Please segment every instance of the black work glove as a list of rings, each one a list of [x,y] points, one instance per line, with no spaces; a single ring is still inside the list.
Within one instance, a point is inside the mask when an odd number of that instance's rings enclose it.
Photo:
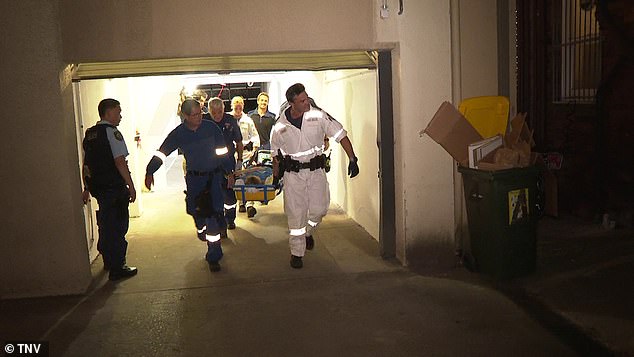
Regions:
[[[355,157],[351,160],[350,161],[348,167],[348,175],[352,178],[358,175],[359,173],[359,167],[357,163],[359,158]]]
[[[244,150],[249,151],[253,151],[253,142],[250,141],[250,142],[245,145],[244,146]]]

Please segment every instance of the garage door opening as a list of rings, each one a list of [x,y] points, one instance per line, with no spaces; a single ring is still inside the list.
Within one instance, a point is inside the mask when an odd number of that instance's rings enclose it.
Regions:
[[[308,94],[324,109],[344,125],[360,159],[362,174],[351,181],[346,177],[347,161],[345,153],[339,145],[333,143],[331,159],[332,170],[328,174],[332,203],[341,209],[379,242],[381,236],[381,197],[379,177],[378,116],[378,79],[376,67],[293,71],[191,73],[152,75],[130,75],[99,73],[93,66],[85,65],[83,74],[75,78],[74,87],[78,142],[81,143],[84,131],[98,121],[96,106],[101,99],[109,97],[115,98],[121,102],[123,119],[119,127],[126,141],[130,154],[128,161],[138,190],[142,187],[146,164],[167,134],[180,123],[177,110],[181,92],[192,92],[197,89],[205,89],[212,97],[217,95],[218,88],[232,89],[233,94],[246,96],[247,102],[261,91],[269,92],[269,110],[277,114],[287,88],[293,83],[301,82],[306,86]],[[176,151],[155,175],[156,185],[154,191],[182,191],[185,186],[182,177],[181,158]],[[88,206],[86,210],[86,226],[92,260],[97,254],[96,249],[97,230],[94,215],[95,207]],[[143,220],[145,191],[130,208],[131,215],[138,220]],[[265,209],[258,214],[267,214]]]

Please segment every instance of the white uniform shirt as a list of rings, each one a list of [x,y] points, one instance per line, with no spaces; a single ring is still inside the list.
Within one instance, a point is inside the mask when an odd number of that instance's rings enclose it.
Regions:
[[[311,106],[311,109],[303,114],[301,130],[288,121],[285,115],[285,111],[281,113],[279,118],[273,128],[271,134],[271,149],[275,155],[279,148],[283,155],[290,155],[292,158],[301,162],[308,162],[310,159],[323,153],[324,149],[324,140],[325,136],[332,137],[337,143],[347,136],[347,132],[339,122],[329,116],[323,111],[315,108]]]
[[[238,121],[237,119],[243,139],[242,142],[245,145],[252,141],[255,148],[260,146],[260,139],[257,130],[253,121],[244,111],[241,117]],[[229,113],[233,116],[233,112]]]

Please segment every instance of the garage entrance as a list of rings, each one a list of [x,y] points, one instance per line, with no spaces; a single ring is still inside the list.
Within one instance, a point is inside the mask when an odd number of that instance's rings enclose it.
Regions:
[[[97,104],[102,98],[113,97],[121,102],[123,119],[119,128],[126,140],[130,154],[128,160],[138,191],[142,184],[146,164],[167,134],[180,122],[177,112],[181,92],[191,92],[197,89],[207,89],[215,96],[214,88],[233,88],[235,93],[267,91],[270,95],[269,110],[277,114],[286,89],[293,83],[302,82],[316,102],[344,125],[359,157],[362,174],[350,182],[346,175],[347,159],[339,145],[332,145],[331,170],[329,174],[331,200],[381,244],[381,256],[393,257],[394,233],[393,168],[393,151],[391,107],[391,72],[388,79],[379,80],[381,69],[390,71],[391,65],[390,52],[358,51],[352,52],[264,55],[103,63],[86,63],[76,66],[74,74],[74,89],[78,144],[80,145],[84,131],[98,121]],[[155,175],[157,191],[182,190],[172,179],[179,162],[178,153],[173,153],[168,162]],[[97,230],[94,215],[95,207],[88,205],[85,211],[88,241],[92,260],[96,255]],[[144,192],[130,208],[131,215],[143,220],[144,210]],[[391,212],[387,221],[384,216],[386,211]],[[391,183],[384,182],[386,177],[391,177]],[[389,162],[388,166],[381,165],[382,161]],[[389,185],[386,195],[384,184]],[[384,135],[387,127],[390,136]],[[380,140],[388,136],[388,141]]]

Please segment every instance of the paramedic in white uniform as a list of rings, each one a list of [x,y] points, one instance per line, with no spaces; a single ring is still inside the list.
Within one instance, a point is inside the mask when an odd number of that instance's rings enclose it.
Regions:
[[[279,117],[271,133],[271,150],[279,155],[274,158],[274,170],[277,179],[284,177],[284,210],[287,217],[290,234],[289,242],[291,254],[290,266],[298,269],[303,267],[302,258],[306,250],[311,250],[314,245],[313,232],[327,212],[330,200],[329,189],[325,171],[324,136],[331,137],[342,145],[349,159],[348,173],[352,179],[359,173],[358,160],[346,132],[340,123],[323,111],[311,105],[304,86],[297,82],[286,90],[286,98],[290,107],[280,113]]]

